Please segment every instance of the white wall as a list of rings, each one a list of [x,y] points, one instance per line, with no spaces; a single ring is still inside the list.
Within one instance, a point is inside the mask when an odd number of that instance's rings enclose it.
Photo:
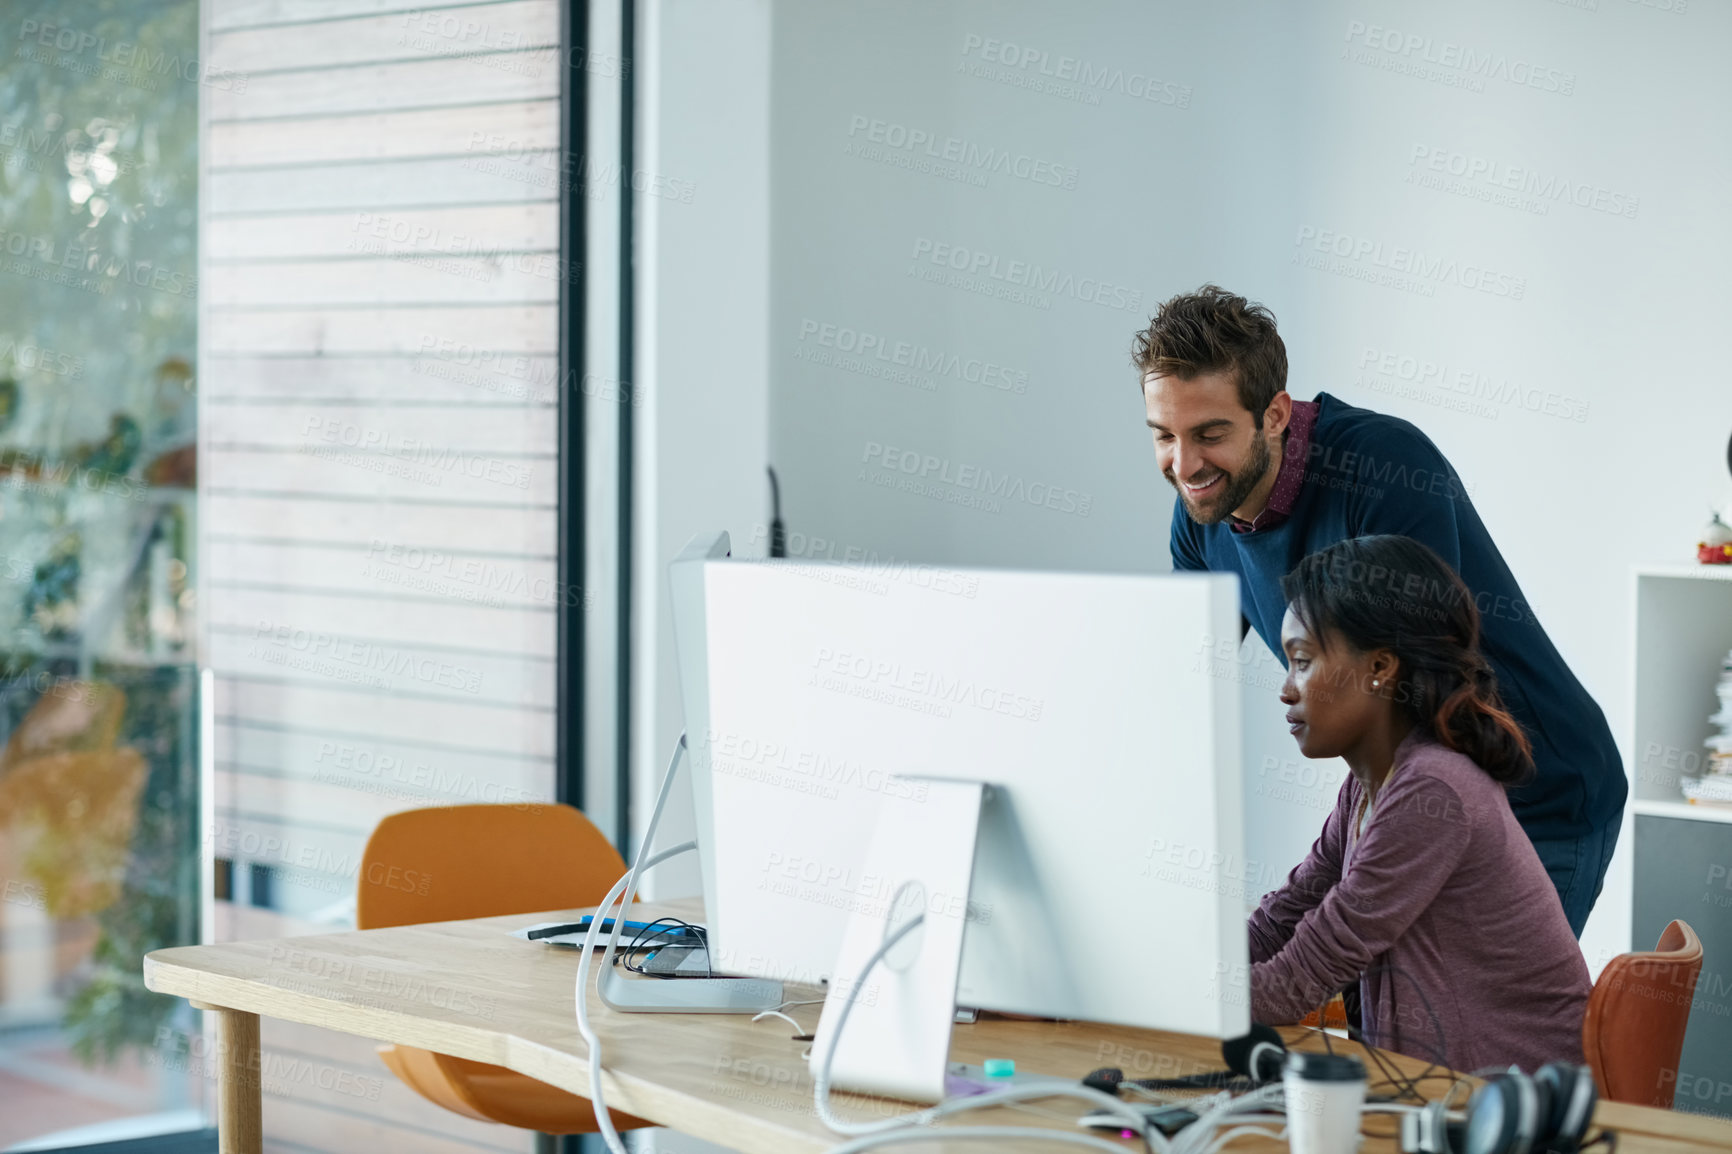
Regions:
[[[1415,421],[1450,457],[1549,632],[1627,746],[1628,566],[1639,561],[1688,558],[1710,501],[1724,502],[1732,393],[1718,375],[1720,320],[1732,299],[1722,267],[1731,228],[1716,193],[1732,175],[1732,77],[1723,66],[1732,7],[1691,3],[1681,12],[1630,0],[1276,5],[1263,3],[903,3],[871,5],[774,5],[770,440],[796,551],[843,557],[848,550],[944,563],[1143,571],[1164,569],[1171,498],[1148,443],[1127,346],[1159,300],[1212,279],[1270,305],[1279,317],[1299,399],[1322,391]],[[1247,649],[1249,843],[1263,848],[1258,877],[1272,885],[1310,844],[1341,771],[1305,786],[1280,780],[1307,774],[1279,723],[1278,666],[1253,638]],[[919,278],[945,271],[927,259],[940,243],[966,247],[1005,272],[1014,260],[1115,286],[1104,305],[1049,291],[1032,305]],[[918,370],[913,384],[836,363],[823,326],[1005,367],[1021,393]],[[883,162],[903,131],[1031,158],[1058,187],[1010,174],[942,173]],[[1629,945],[1628,834],[1583,943],[1594,968]],[[1363,243],[1439,257],[1455,277],[1386,284]],[[1105,90],[1051,93],[1031,86],[1067,57],[1122,80]],[[1057,509],[1008,498],[981,506],[980,471],[1058,490]],[[899,490],[884,445],[973,482]],[[1473,158],[1531,190],[1507,204]],[[988,40],[1017,45],[1021,68],[982,61]],[[1427,187],[1454,164],[1477,164],[1475,182]],[[1460,284],[1467,267],[1493,270],[1492,293]],[[1402,357],[1442,367],[1422,381],[1404,381]],[[1454,65],[1464,50],[1501,71],[1489,78]],[[1352,238],[1334,259],[1313,247],[1324,232]]]
[[[769,6],[766,0],[653,0],[641,6],[638,88],[642,184],[674,195],[640,195],[638,386],[646,392],[637,414],[633,720],[634,832],[640,838],[682,722],[667,592],[667,565],[695,533],[725,528],[733,538],[735,556],[763,556],[767,549],[759,531],[766,504],[770,218],[769,161]],[[687,857],[660,867],[646,891],[663,895],[699,892],[695,860]],[[656,844],[669,846],[692,836],[688,778],[675,793]]]

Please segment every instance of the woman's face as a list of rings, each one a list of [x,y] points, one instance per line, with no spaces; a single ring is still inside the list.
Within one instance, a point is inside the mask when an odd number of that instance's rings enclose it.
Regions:
[[[1395,669],[1393,656],[1385,652],[1360,654],[1338,633],[1332,634],[1325,649],[1289,607],[1282,622],[1281,642],[1288,661],[1288,673],[1279,697],[1287,707],[1287,721],[1302,754],[1308,758],[1341,757],[1374,731],[1378,720],[1388,714]]]

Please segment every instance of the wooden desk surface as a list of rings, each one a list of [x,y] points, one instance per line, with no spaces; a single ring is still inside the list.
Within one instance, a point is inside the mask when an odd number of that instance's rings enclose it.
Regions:
[[[147,987],[203,1003],[499,1064],[587,1097],[589,1063],[573,1010],[577,951],[516,940],[508,932],[539,921],[572,920],[583,910],[545,913],[155,951],[143,961]],[[811,1154],[841,1142],[813,1116],[811,1076],[787,1022],[730,1015],[620,1014],[603,1007],[591,979],[590,1016],[603,1042],[604,1085],[609,1105],[744,1152]],[[1220,1068],[1219,1043],[1205,1038],[1103,1025],[987,1019],[953,1030],[951,1059],[977,1063],[993,1057],[1014,1057],[1019,1071],[1078,1078],[1100,1066],[1118,1066],[1130,1077],[1166,1077]],[[1619,1131],[1621,1154],[1675,1154],[1702,1149],[1732,1149],[1732,1124],[1700,1116],[1607,1102],[1595,1120]],[[962,1115],[960,1124],[1072,1127],[1084,1104],[1058,1099]],[[905,1112],[909,1105],[837,1094],[842,1116],[868,1118]],[[981,1142],[942,1142],[938,1126],[931,1141],[898,1149],[979,1154]],[[696,918],[694,902],[647,903],[639,909]],[[1320,1039],[1296,1028],[1281,1033],[1297,1048],[1320,1049]],[[816,1027],[819,1004],[787,1008],[808,1031]],[[1234,1143],[1232,1150],[1281,1150],[1286,1144],[1254,1138]],[[1392,1137],[1367,1138],[1365,1154],[1398,1149]],[[1371,1119],[1366,1133],[1393,1136],[1394,1119]],[[1416,1075],[1425,1064],[1391,1056],[1404,1075]],[[1442,1080],[1427,1083],[1427,1092],[1439,1095],[1448,1085]],[[1336,1040],[1336,1047],[1362,1053],[1354,1044]]]

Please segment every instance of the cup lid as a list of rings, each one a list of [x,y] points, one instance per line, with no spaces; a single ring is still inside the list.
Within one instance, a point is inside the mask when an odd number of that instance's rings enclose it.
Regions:
[[[1366,1082],[1366,1073],[1363,1063],[1355,1056],[1340,1054],[1323,1054],[1293,1051],[1289,1053],[1285,1066],[1286,1073],[1304,1080],[1320,1082]]]

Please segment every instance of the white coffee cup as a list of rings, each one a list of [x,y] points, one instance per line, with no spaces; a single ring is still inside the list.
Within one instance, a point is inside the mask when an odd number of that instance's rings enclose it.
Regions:
[[[1367,1077],[1362,1061],[1349,1055],[1296,1052],[1289,1053],[1283,1072],[1288,1134],[1292,1154],[1352,1154],[1359,1149],[1361,1116],[1367,1090]]]

